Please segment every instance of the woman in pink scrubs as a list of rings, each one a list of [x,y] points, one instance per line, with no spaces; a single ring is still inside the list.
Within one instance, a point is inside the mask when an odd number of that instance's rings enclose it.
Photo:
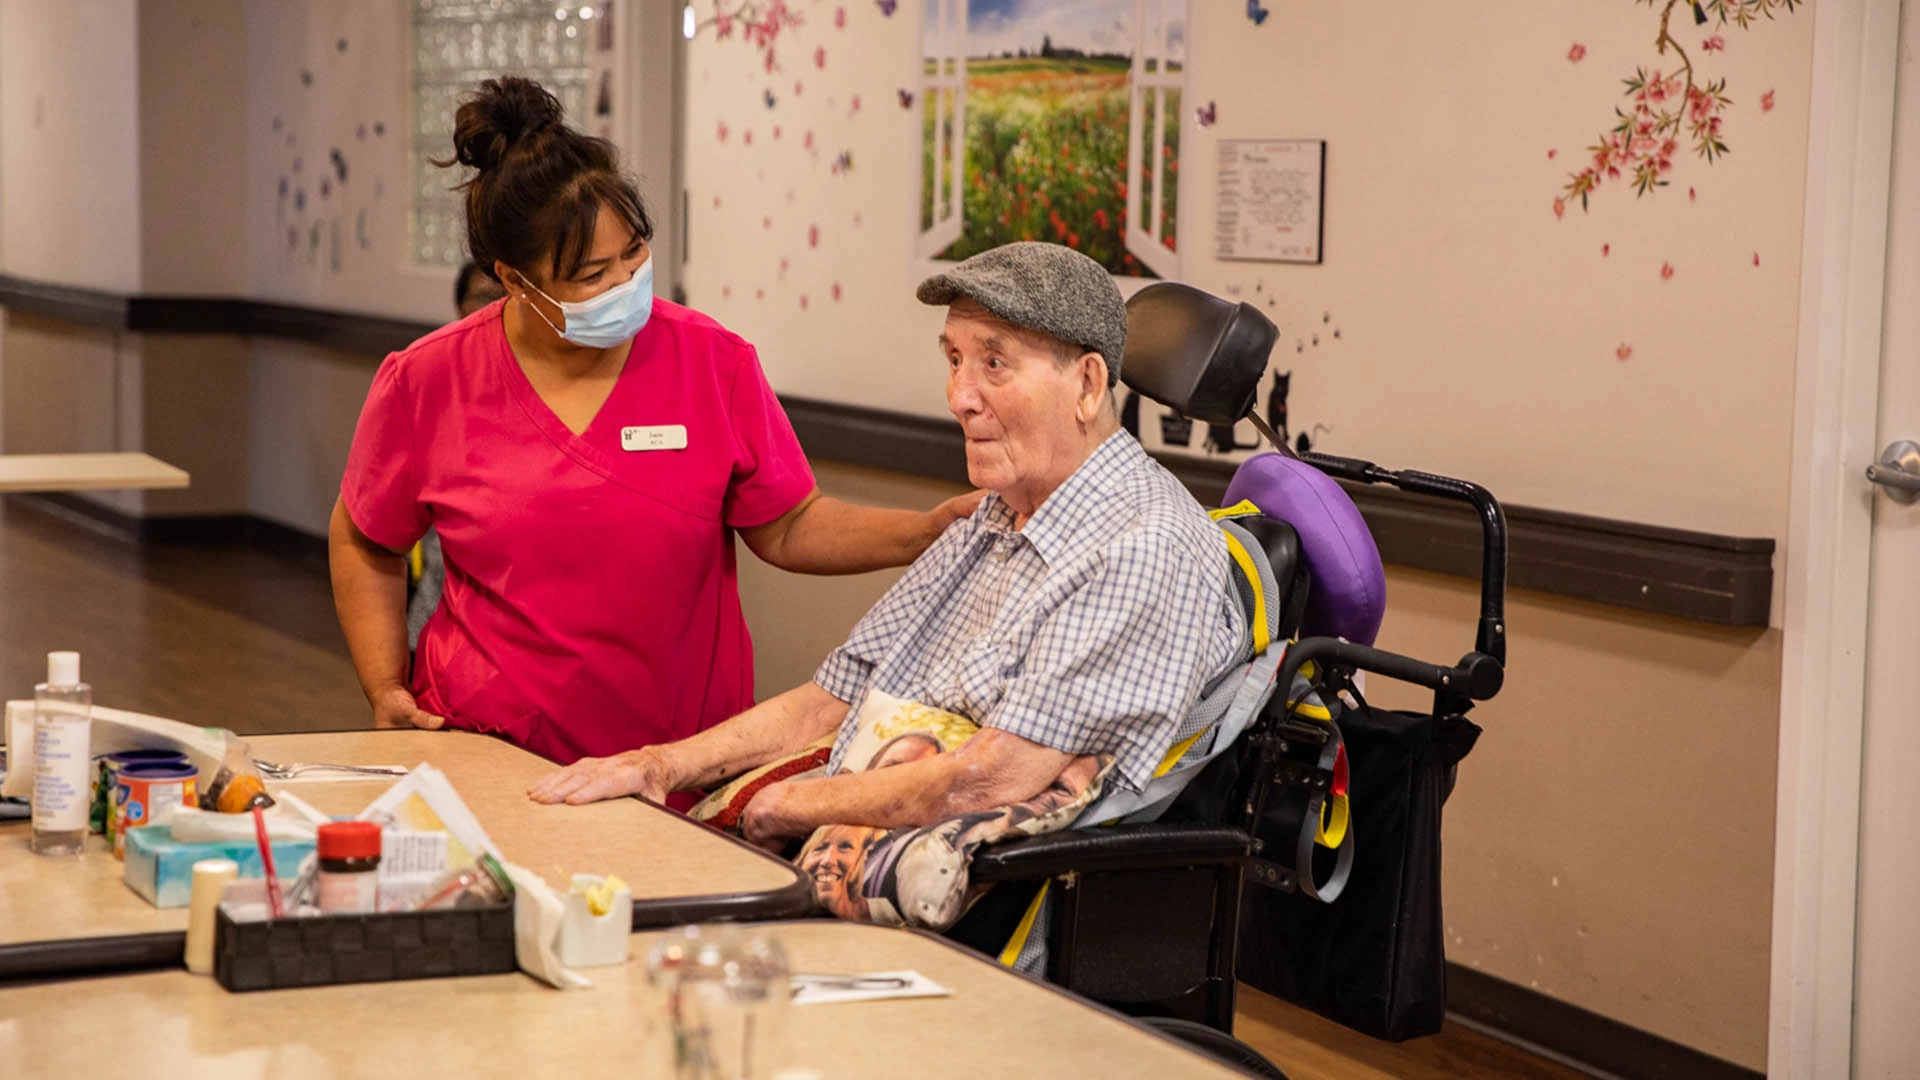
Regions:
[[[862,508],[824,497],[749,344],[701,314],[652,297],[651,223],[633,184],[619,172],[611,145],[563,126],[558,101],[534,83],[511,77],[489,82],[457,113],[456,160],[477,170],[467,189],[468,235],[474,258],[505,286],[508,296],[386,358],[359,418],[329,536],[335,602],[375,724],[489,732],[560,763],[688,737],[753,704],[752,649],[738,599],[733,534],[770,564],[805,573],[855,572],[908,563],[978,500],[966,495],[927,513]],[[409,668],[402,555],[431,525],[440,535],[447,567],[446,589]]]

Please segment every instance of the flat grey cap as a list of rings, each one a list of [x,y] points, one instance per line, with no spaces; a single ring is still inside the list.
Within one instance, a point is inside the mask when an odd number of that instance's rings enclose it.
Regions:
[[[1119,379],[1127,332],[1127,309],[1108,271],[1086,255],[1060,245],[1026,240],[999,246],[969,258],[919,284],[916,297],[927,305],[947,305],[962,297],[968,297],[1005,322],[1039,332],[1101,355],[1106,362],[1110,387]]]

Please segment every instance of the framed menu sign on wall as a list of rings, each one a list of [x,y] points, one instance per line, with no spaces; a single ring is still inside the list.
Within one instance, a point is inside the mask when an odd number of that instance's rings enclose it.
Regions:
[[[1264,261],[1317,264],[1322,261],[1323,189],[1325,170],[1325,140],[1222,139],[1218,144],[1216,223],[1216,257],[1225,260]]]

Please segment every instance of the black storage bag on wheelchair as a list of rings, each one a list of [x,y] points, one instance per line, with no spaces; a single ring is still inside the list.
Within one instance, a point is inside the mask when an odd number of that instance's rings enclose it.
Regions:
[[[1350,803],[1355,840],[1354,863],[1344,891],[1331,903],[1257,884],[1250,874],[1243,908],[1237,975],[1243,981],[1370,1036],[1397,1041],[1438,1032],[1445,1012],[1444,929],[1441,904],[1441,810],[1453,787],[1457,765],[1471,750],[1481,730],[1467,718],[1375,709],[1353,693],[1354,708],[1335,711],[1348,754]],[[1290,820],[1256,824],[1267,851],[1297,834],[1297,811]],[[1316,857],[1329,860],[1333,853],[1317,847]]]

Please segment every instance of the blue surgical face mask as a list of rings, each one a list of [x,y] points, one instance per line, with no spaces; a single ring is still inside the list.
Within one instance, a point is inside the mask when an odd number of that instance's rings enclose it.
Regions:
[[[528,305],[565,340],[586,348],[613,348],[632,339],[649,321],[654,301],[652,264],[650,256],[628,280],[586,301],[568,302],[555,300],[527,281],[528,286],[561,309],[564,317],[564,328],[553,324],[537,306]]]

